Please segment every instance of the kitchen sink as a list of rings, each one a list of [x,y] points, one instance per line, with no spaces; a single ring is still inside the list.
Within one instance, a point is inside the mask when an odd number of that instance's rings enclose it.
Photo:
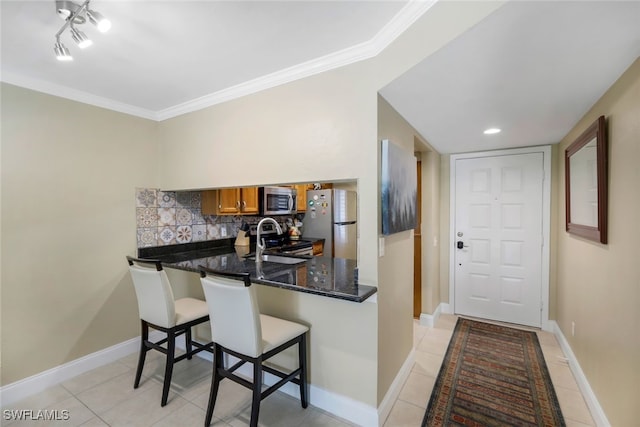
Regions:
[[[266,262],[270,262],[284,264],[296,264],[304,262],[308,259],[304,258],[300,258],[283,256],[271,254],[262,254],[262,260]],[[255,256],[251,257],[246,258],[250,260],[255,260]]]

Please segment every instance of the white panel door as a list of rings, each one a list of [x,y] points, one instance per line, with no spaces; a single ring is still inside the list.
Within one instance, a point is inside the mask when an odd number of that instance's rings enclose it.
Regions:
[[[543,170],[543,153],[531,153],[491,157],[458,159],[455,164],[455,225],[454,310],[459,314],[537,327],[541,327]]]

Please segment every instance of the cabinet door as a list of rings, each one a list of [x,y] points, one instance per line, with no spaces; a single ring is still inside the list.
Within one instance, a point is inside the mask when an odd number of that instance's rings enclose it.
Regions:
[[[217,190],[206,190],[202,192],[202,198],[201,211],[203,215],[217,215],[218,213]]]
[[[324,245],[324,240],[316,240],[318,241],[314,241],[312,245],[313,249],[313,255],[316,256],[321,256],[323,255]]]
[[[293,187],[297,190],[297,212],[301,213],[306,212],[307,203],[306,192],[310,184],[298,184]]]
[[[259,214],[259,204],[258,187],[249,187],[241,189],[241,214]]]
[[[217,210],[218,214],[222,215],[227,214],[238,214],[240,211],[240,189],[233,188],[231,189],[222,189],[218,190],[218,206]]]

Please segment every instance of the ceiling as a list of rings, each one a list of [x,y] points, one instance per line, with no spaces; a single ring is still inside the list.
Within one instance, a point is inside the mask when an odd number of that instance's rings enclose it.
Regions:
[[[75,59],[69,63],[59,63],[53,54],[54,36],[64,23],[55,13],[55,0],[1,0],[1,78],[5,82],[159,121],[376,55],[433,5],[433,1],[209,1],[93,0],[90,6],[114,22],[110,33],[101,34],[88,24],[80,27],[95,43],[81,52],[66,32],[60,37]],[[576,1],[515,1],[510,2],[379,91],[441,154],[554,143],[562,139],[592,105],[640,54],[640,1]],[[484,136],[483,129],[493,126],[502,128],[501,134]]]
[[[383,97],[440,153],[455,153],[558,143],[577,123],[589,109],[640,55],[640,1],[513,1],[506,4],[380,91]],[[497,134],[484,136],[483,131],[494,126],[503,130]]]
[[[409,3],[405,1],[237,1],[133,0],[91,1],[90,7],[112,20],[113,27],[104,35],[90,24],[79,26],[95,43],[85,50],[78,49],[67,31],[60,37],[74,58],[73,62],[59,63],[54,54],[55,35],[65,22],[56,14],[56,0],[1,0],[2,62],[2,79],[7,82],[157,120],[167,118],[375,55],[427,9],[430,3]]]

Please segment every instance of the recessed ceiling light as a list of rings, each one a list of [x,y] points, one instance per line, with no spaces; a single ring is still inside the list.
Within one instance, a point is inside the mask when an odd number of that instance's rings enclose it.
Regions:
[[[501,132],[501,129],[497,128],[488,128],[490,129],[486,129],[483,133],[487,135],[496,134]]]

